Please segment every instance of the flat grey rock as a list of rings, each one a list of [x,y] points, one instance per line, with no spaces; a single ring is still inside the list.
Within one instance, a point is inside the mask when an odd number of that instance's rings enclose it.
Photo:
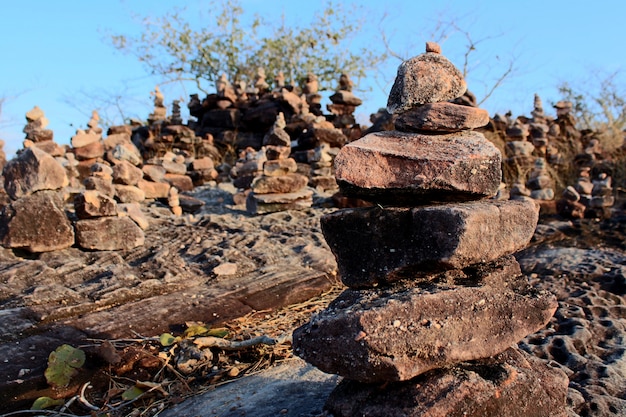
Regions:
[[[338,383],[340,378],[335,375],[326,374],[299,359],[295,358],[284,363],[257,374],[241,378],[217,387],[213,390],[187,400],[161,413],[161,417],[200,416],[217,416],[226,417],[243,416],[266,417],[286,416],[311,417],[320,415],[327,398]]]

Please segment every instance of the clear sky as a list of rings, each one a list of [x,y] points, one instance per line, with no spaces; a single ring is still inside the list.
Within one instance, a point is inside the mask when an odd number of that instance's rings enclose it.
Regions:
[[[440,40],[442,53],[461,69],[467,47],[466,32],[478,43],[476,51],[471,54],[467,80],[469,88],[480,100],[511,61],[516,69],[482,106],[492,114],[510,110],[516,115],[530,115],[534,93],[540,94],[547,112],[551,113],[550,105],[560,99],[557,88],[564,81],[584,91],[593,91],[602,79],[612,73],[626,70],[624,21],[626,2],[619,0],[592,2],[585,0],[529,0],[522,2],[495,0],[405,0],[373,0],[354,3],[363,7],[369,20],[362,41],[381,42],[381,28],[387,37],[391,49],[407,58],[423,52],[425,41],[432,40],[437,21],[455,21],[461,31],[448,30],[448,38]],[[149,75],[136,58],[115,50],[107,40],[111,34],[137,35],[141,28],[135,16],[159,16],[177,6],[186,6],[191,19],[201,19],[199,13],[208,2],[197,0],[160,1],[155,0],[32,0],[25,2],[3,0],[0,6],[0,98],[4,98],[0,120],[0,138],[6,141],[5,150],[9,156],[22,146],[25,113],[37,104],[45,113],[58,143],[68,143],[77,128],[84,128],[95,105],[92,97],[122,96],[129,116],[147,118],[152,106],[150,93],[159,80]],[[321,1],[283,0],[241,0],[245,13],[258,13],[270,20],[279,19],[282,13],[288,22],[305,21],[324,5]],[[360,86],[371,91],[356,94],[365,101],[357,111],[358,119],[365,123],[371,113],[384,106],[399,60],[392,60],[375,79],[361,80]],[[197,92],[170,85],[162,88],[167,104]],[[621,72],[617,80],[624,80]]]

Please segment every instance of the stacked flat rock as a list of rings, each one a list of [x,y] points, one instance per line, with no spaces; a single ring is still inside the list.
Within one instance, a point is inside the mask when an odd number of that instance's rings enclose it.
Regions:
[[[118,165],[110,166],[103,163],[94,163],[91,167],[91,175],[84,180],[85,190],[74,197],[74,209],[78,219],[75,223],[76,243],[79,247],[89,250],[127,250],[144,244],[145,237],[143,230],[149,226],[147,220],[141,211],[138,204],[132,196],[136,193],[134,189],[140,190],[130,183],[136,183],[142,174],[140,169],[135,167],[127,161],[119,161]]]
[[[77,129],[76,133],[71,139],[72,151],[78,161],[88,161],[83,163],[85,165],[96,162],[97,159],[103,157],[105,153],[105,149],[102,140],[102,128],[98,127],[99,116],[96,111],[94,111],[91,118],[88,123],[88,130]]]
[[[375,203],[373,207],[339,210],[321,218],[323,233],[337,260],[342,281],[349,287],[323,311],[293,333],[294,352],[323,371],[345,377],[325,404],[333,416],[545,416],[563,416],[568,383],[566,375],[514,347],[521,339],[545,326],[558,306],[554,295],[532,289],[512,254],[528,244],[538,221],[538,207],[534,201],[492,200],[501,182],[501,153],[479,133],[471,130],[489,122],[486,110],[449,103],[464,94],[466,86],[461,74],[440,52],[437,44],[428,43],[426,53],[402,63],[389,98],[388,111],[397,113],[396,131],[372,133],[345,146],[335,158],[336,176],[342,192]]]
[[[62,190],[69,183],[64,169],[51,155],[36,147],[30,147],[23,150],[13,159],[7,162],[3,171],[4,187],[11,201],[0,213],[0,244],[7,248],[23,249],[33,253],[39,253],[63,249],[74,245],[74,229],[64,210],[65,203]]]
[[[248,195],[246,201],[246,210],[252,214],[261,214],[292,209],[302,209],[311,207],[313,192],[307,188],[308,177],[297,172],[297,162],[290,157],[291,149],[291,142],[290,137],[284,129],[285,125],[284,115],[280,112],[273,126],[264,138],[263,143],[266,159],[263,163],[262,174],[254,178],[250,186],[251,191]]]

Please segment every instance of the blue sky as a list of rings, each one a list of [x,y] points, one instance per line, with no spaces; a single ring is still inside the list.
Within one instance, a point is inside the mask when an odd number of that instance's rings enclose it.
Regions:
[[[482,106],[492,114],[510,110],[516,115],[530,115],[534,93],[540,94],[547,112],[551,114],[550,104],[559,100],[558,85],[565,81],[584,91],[593,91],[602,79],[612,73],[626,70],[624,19],[626,15],[626,2],[615,0],[596,2],[569,0],[510,2],[489,0],[475,1],[374,0],[355,2],[365,10],[368,18],[363,42],[381,42],[381,26],[393,51],[407,58],[423,52],[425,42],[432,39],[437,21],[455,21],[461,30],[447,32],[449,36],[441,42],[443,54],[461,69],[467,46],[466,32],[479,45],[471,55],[467,80],[469,88],[481,99],[511,61],[516,69]],[[5,151],[10,155],[22,147],[24,114],[35,105],[41,107],[49,120],[57,142],[67,144],[77,128],[84,128],[95,105],[92,97],[123,95],[129,115],[145,119],[152,108],[150,92],[158,82],[134,57],[115,50],[107,40],[110,34],[137,35],[141,29],[135,16],[159,16],[176,6],[186,6],[191,20],[196,19],[208,1],[106,0],[31,0],[27,2],[4,1],[0,7],[0,98],[4,98],[0,120],[0,139],[6,140]],[[318,1],[241,0],[245,13],[258,13],[270,20],[279,19],[282,13],[288,22],[306,21],[323,3]],[[357,112],[358,119],[366,123],[371,113],[384,106],[399,61],[391,60],[376,78],[361,80],[360,86],[371,91],[356,94],[365,100]],[[186,99],[193,89],[184,90],[175,84],[162,87],[167,104],[176,99]],[[618,82],[624,78],[620,72]]]

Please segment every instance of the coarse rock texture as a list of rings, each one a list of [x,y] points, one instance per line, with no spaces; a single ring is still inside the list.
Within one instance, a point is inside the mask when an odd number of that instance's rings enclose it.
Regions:
[[[57,190],[69,184],[65,170],[60,163],[55,160],[51,155],[35,147],[31,147],[24,150],[16,157],[7,162],[3,171],[5,190],[11,199],[17,199],[23,196],[42,190]]]
[[[335,417],[383,416],[388,417],[478,417],[486,416],[527,417],[567,417],[562,405],[565,401],[568,382],[566,374],[519,350],[511,348],[494,357],[471,362],[464,362],[451,367],[436,370],[407,382],[388,383],[383,386],[343,380],[328,398],[325,407]]]
[[[23,249],[32,253],[47,252],[68,248],[74,244],[74,229],[64,210],[64,201],[57,191],[39,191],[35,193],[24,196],[4,207],[0,215],[0,242],[4,248]]]
[[[196,187],[193,196],[207,203],[194,215],[172,216],[169,209],[156,202],[142,208],[151,225],[145,231],[145,244],[130,250],[91,252],[74,247],[33,256],[0,247],[0,358],[13,358],[0,367],[0,409],[3,413],[16,395],[45,385],[43,374],[50,352],[63,343],[83,346],[86,337],[113,339],[136,337],[136,333],[152,336],[182,328],[187,321],[198,321],[214,326],[250,313],[305,301],[338,284],[335,260],[324,240],[319,225],[319,216],[331,210],[319,207],[250,217],[243,207],[233,205],[233,191],[207,186]],[[211,271],[226,262],[237,264],[236,274],[220,278]],[[35,389],[30,396],[19,395],[19,408],[29,408],[40,393]]]
[[[431,131],[438,132],[451,132],[482,127],[489,123],[489,114],[487,110],[445,102],[429,103],[409,110],[397,117],[395,124],[396,130],[407,132]]]
[[[96,217],[111,216],[117,216],[117,204],[114,199],[95,190],[88,190],[76,195],[74,199],[74,207],[76,215],[80,219],[84,219]]]
[[[306,187],[308,180],[306,176],[296,173],[287,173],[289,174],[278,176],[261,176],[254,179],[250,187],[255,194],[265,194],[274,193],[279,194],[294,193]]]
[[[342,147],[335,160],[335,175],[341,191],[344,195],[369,200],[385,205],[412,205],[444,201],[460,201],[477,199],[495,195],[501,180],[501,155],[499,150],[479,132],[467,131],[436,135],[427,135],[394,131],[386,131],[369,134]]]
[[[557,296],[559,307],[548,325],[537,333],[529,336],[520,344],[521,348],[536,356],[559,366],[567,373],[570,381],[567,403],[575,416],[611,416],[626,415],[626,351],[624,347],[626,335],[626,216],[622,215],[598,223],[593,219],[571,222],[552,222],[541,225],[536,232],[536,243],[518,255],[522,269],[530,278],[533,285],[551,292]]]
[[[95,250],[129,250],[144,244],[145,237],[142,229],[129,217],[110,216],[95,218],[78,220],[75,224],[77,245],[84,249]]]
[[[340,377],[323,373],[300,359],[295,358],[265,372],[242,379],[240,383],[222,385],[222,389],[210,390],[203,399],[197,397],[181,403],[160,414],[161,417],[200,416],[207,415],[234,416],[274,417],[284,415],[298,417],[323,415],[324,403]]]
[[[390,208],[372,207],[340,210],[324,216],[321,220],[324,236],[337,259],[341,279],[348,286],[358,288],[368,287],[420,274],[420,271],[434,271],[444,269],[461,269],[471,264],[490,261],[522,249],[530,242],[538,220],[538,206],[532,201],[486,201],[481,201],[410,208]]]
[[[405,61],[399,66],[396,78],[389,95],[387,106],[389,113],[401,113],[414,107],[428,103],[451,101],[463,95],[468,88],[461,72],[445,57],[438,53],[428,52]]]
[[[86,252],[73,248],[33,256],[0,247],[0,358],[6,358],[0,368],[0,413],[29,408],[45,384],[43,376],[49,353],[60,344],[85,345],[84,337],[112,339],[135,338],[137,333],[151,337],[177,328],[186,321],[201,321],[214,326],[253,311],[306,300],[334,283],[336,264],[320,230],[320,217],[334,210],[317,207],[251,217],[242,206],[233,206],[232,193],[203,185],[192,194],[207,203],[195,216],[172,217],[169,208],[154,204],[142,207],[150,222],[144,246],[128,251]],[[626,356],[623,344],[626,337],[626,218],[621,210],[613,219],[565,221],[542,219],[528,249],[516,256],[534,288],[547,290],[557,295],[559,307],[546,327],[521,341],[521,348],[551,366],[559,366],[570,378],[567,407],[568,417],[612,417],[626,414]],[[162,413],[167,416],[224,414],[231,415],[239,410],[255,416],[278,416],[285,408],[290,416],[320,416],[324,400],[336,385],[338,376],[315,373],[313,384],[299,380],[310,373],[310,366],[291,371],[271,369],[217,386],[204,387],[199,394]],[[220,278],[211,271],[226,262],[237,263],[237,274]],[[283,402],[285,390],[292,394]],[[276,332],[291,333],[290,327]],[[263,323],[264,312],[257,316]],[[254,380],[259,385],[247,385]]]
[[[313,202],[313,191],[306,188],[296,192],[276,194],[263,194],[249,193],[246,199],[246,208],[249,213],[254,214],[266,214],[289,209],[298,210],[305,209],[312,206]]]
[[[555,297],[547,292],[539,293],[531,290],[525,277],[520,277],[519,264],[510,256],[488,265],[477,265],[464,271],[456,270],[436,275],[423,277],[424,281],[418,284],[407,282],[388,288],[379,287],[368,290],[346,290],[323,311],[293,333],[294,353],[325,372],[338,374],[352,380],[366,382],[405,381],[432,369],[451,366],[459,362],[489,357],[500,353],[529,334],[541,329],[555,312],[557,305]]]

